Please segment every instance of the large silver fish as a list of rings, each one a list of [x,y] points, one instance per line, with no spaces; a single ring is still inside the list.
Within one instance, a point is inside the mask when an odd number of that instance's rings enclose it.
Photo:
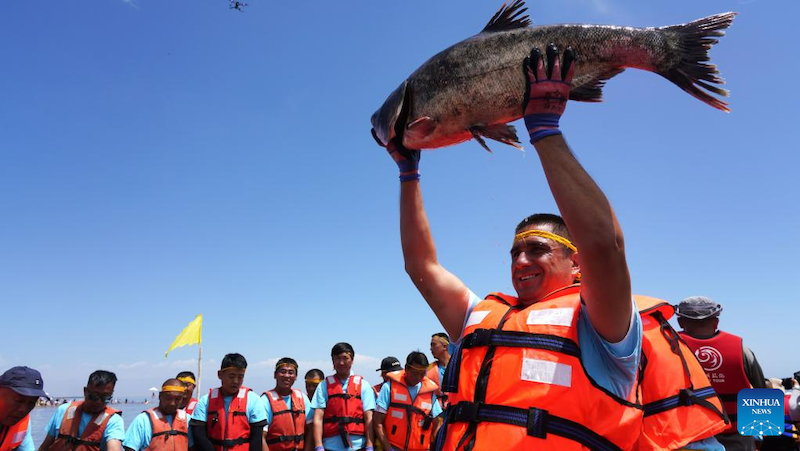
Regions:
[[[373,134],[380,145],[385,145],[397,135],[402,136],[403,146],[414,149],[431,149],[455,144],[474,138],[488,150],[483,137],[519,147],[515,129],[507,123],[521,118],[526,79],[522,69],[524,60],[534,46],[543,51],[552,42],[561,50],[572,46],[576,55],[576,64],[570,100],[601,102],[603,83],[629,67],[655,72],[666,78],[691,95],[720,110],[729,111],[727,103],[710,94],[727,97],[729,92],[714,85],[724,84],[715,66],[709,63],[708,51],[731,24],[736,14],[731,12],[710,16],[686,24],[652,28],[570,24],[531,27],[523,0],[517,0],[512,4],[501,8],[480,33],[448,48],[429,59],[401,84],[372,116]]]

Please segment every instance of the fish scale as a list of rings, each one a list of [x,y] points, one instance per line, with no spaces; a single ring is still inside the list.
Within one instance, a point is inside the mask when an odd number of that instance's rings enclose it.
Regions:
[[[526,84],[523,65],[532,48],[544,49],[552,42],[561,50],[571,46],[576,55],[570,100],[601,102],[604,82],[628,68],[642,69],[662,75],[691,95],[717,109],[729,111],[726,103],[713,95],[727,97],[728,92],[715,85],[724,84],[715,66],[709,63],[708,51],[731,23],[736,13],[723,13],[680,25],[640,28],[604,25],[566,24],[530,27],[522,0],[500,9],[483,31],[436,54],[410,75],[390,96],[372,117],[373,134],[380,145],[387,145],[389,141],[399,135],[405,148],[430,149],[456,144],[474,138],[487,148],[482,136],[518,147],[519,140],[513,127],[507,124],[521,117]]]

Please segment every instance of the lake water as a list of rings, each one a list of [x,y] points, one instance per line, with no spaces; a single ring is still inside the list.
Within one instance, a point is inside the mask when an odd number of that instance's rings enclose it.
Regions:
[[[31,434],[35,445],[37,449],[44,439],[46,434],[45,429],[58,406],[44,406],[42,407],[37,407],[30,413],[31,421]],[[134,403],[117,403],[108,405],[117,410],[121,410],[124,422],[127,427],[138,414],[154,406],[154,404]]]

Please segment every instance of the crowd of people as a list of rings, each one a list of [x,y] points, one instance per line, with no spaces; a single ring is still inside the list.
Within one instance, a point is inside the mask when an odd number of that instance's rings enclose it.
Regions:
[[[47,436],[38,451],[99,451],[144,450],[166,451],[363,450],[623,450],[741,450],[796,449],[796,437],[790,429],[784,436],[759,440],[738,433],[736,395],[741,389],[767,386],[757,361],[740,337],[718,329],[722,307],[707,297],[686,298],[675,307],[664,300],[632,294],[622,229],[608,199],[573,154],[558,126],[570,95],[575,56],[568,48],[562,54],[551,44],[545,53],[533,48],[523,70],[528,84],[522,108],[525,123],[560,214],[534,214],[517,224],[510,247],[512,281],[516,296],[496,292],[481,298],[440,264],[422,198],[418,150],[403,147],[402,136],[415,127],[399,117],[394,138],[383,144],[400,169],[400,235],[406,271],[446,331],[432,336],[431,349],[438,362],[430,363],[423,352],[410,352],[404,362],[389,356],[380,365],[383,382],[373,388],[351,370],[355,353],[351,345],[337,342],[330,351],[334,373],[327,376],[317,369],[305,373],[306,393],[293,387],[299,370],[296,360],[284,357],[275,365],[275,388],[260,395],[243,386],[247,363],[241,354],[226,354],[218,374],[220,386],[194,399],[194,376],[184,372],[162,383],[158,406],[139,415],[125,431],[120,416],[106,404],[113,394],[116,377],[105,370],[91,374],[82,400],[60,406],[47,426]],[[28,432],[28,413],[44,393],[38,371],[17,366],[0,378],[0,422],[3,426],[1,451],[34,451]],[[786,428],[797,420],[797,384],[791,378],[786,384]],[[682,331],[678,332],[668,323],[675,314]],[[444,355],[452,337],[455,351]]]

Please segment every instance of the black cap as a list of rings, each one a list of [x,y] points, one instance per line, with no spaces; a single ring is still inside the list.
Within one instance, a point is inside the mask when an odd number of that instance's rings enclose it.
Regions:
[[[385,371],[390,372],[402,370],[402,366],[397,358],[392,356],[388,356],[382,360],[380,368],[375,371]]]
[[[8,388],[23,396],[32,396],[49,398],[49,396],[43,389],[43,381],[41,375],[37,370],[24,366],[17,366],[8,370],[0,376],[0,386]]]

